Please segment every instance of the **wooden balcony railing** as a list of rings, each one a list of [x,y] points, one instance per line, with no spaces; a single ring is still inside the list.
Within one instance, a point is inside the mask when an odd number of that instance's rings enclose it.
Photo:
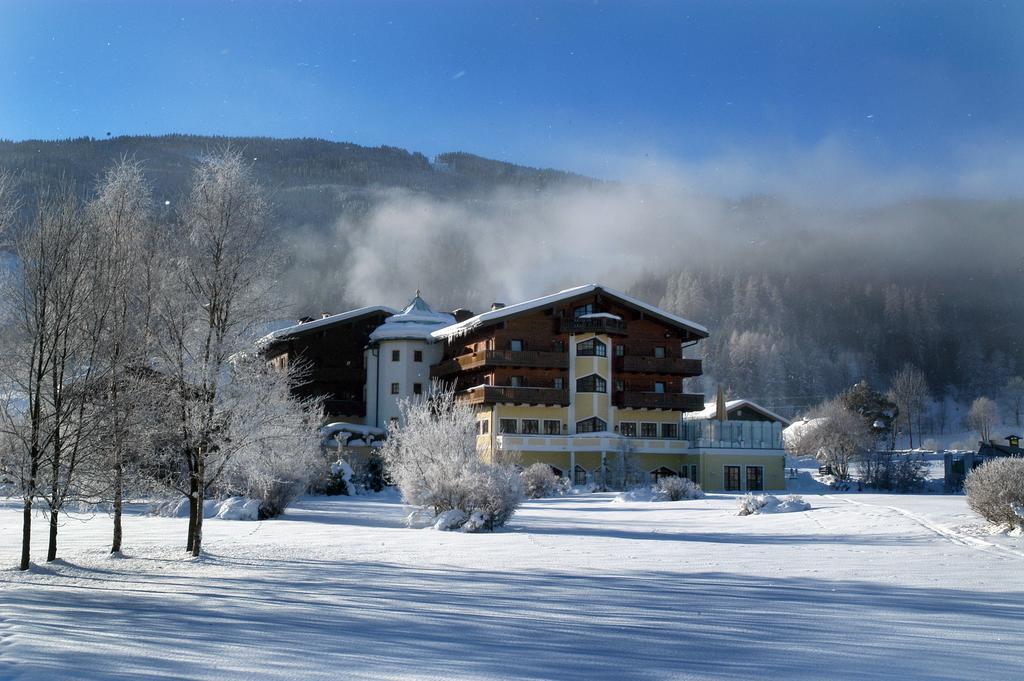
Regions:
[[[534,387],[492,386],[478,386],[460,392],[457,397],[472,404],[489,404],[500,403],[521,404],[554,405],[567,406],[569,402],[569,392],[563,389]]]
[[[700,394],[647,392],[623,391],[615,393],[615,404],[619,407],[645,409],[659,409],[681,411],[697,411],[704,408],[704,396]]]
[[[702,374],[702,359],[662,358],[647,356],[628,356],[616,357],[615,366],[616,371],[638,373],[650,373],[689,376],[698,376]]]
[[[430,375],[434,377],[448,376],[461,371],[486,367],[520,367],[568,369],[568,354],[555,352],[498,350],[487,350],[465,354],[440,363],[431,368]]]
[[[613,335],[627,335],[627,324],[624,320],[605,317],[588,317],[586,318],[562,318],[560,324],[560,333],[591,333]]]

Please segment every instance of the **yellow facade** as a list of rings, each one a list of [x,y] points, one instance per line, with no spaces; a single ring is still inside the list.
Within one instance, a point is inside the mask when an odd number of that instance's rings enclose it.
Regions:
[[[736,491],[746,491],[746,466],[760,466],[763,470],[763,490],[782,490],[786,488],[785,477],[785,456],[781,453],[759,454],[753,453],[747,454],[720,454],[706,453],[702,454],[701,471],[701,486],[708,490],[725,490],[725,466],[740,466],[740,479],[741,489]]]

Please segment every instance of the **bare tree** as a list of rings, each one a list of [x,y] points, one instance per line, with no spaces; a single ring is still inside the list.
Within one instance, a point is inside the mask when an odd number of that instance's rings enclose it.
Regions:
[[[921,434],[922,421],[930,396],[926,378],[921,370],[908,363],[893,376],[889,396],[899,409],[899,416],[906,424],[910,448],[914,448],[914,432],[916,426],[920,440]]]
[[[158,320],[154,338],[161,369],[171,379],[175,437],[163,445],[174,448],[183,465],[184,485],[175,478],[174,486],[190,500],[190,516],[187,549],[196,557],[202,548],[203,508],[206,493],[225,468],[234,450],[225,436],[233,402],[223,388],[230,382],[229,359],[234,353],[250,346],[257,325],[266,320],[270,273],[274,259],[269,240],[268,205],[252,171],[238,152],[229,149],[205,160],[196,171],[176,229],[170,232],[163,260],[168,267],[160,284],[161,296],[155,312]]]
[[[998,405],[994,400],[983,396],[974,400],[967,416],[967,420],[970,427],[977,431],[979,438],[982,442],[989,442],[993,437],[993,429],[999,420]]]
[[[839,480],[848,480],[850,465],[870,449],[873,438],[869,425],[860,414],[846,407],[841,400],[837,399],[822,404],[814,413],[815,418],[797,431],[787,443],[787,447],[795,452],[813,455],[823,464],[829,467]]]
[[[139,393],[151,386],[145,368],[151,339],[150,326],[154,291],[152,269],[156,253],[152,245],[152,210],[151,191],[144,177],[141,164],[123,157],[104,174],[88,207],[88,216],[98,244],[97,253],[98,293],[107,309],[100,347],[101,361],[106,370],[102,410],[104,433],[100,446],[106,454],[110,475],[108,496],[112,499],[113,521],[112,553],[120,553],[123,535],[122,520],[126,459],[132,440],[136,441],[136,451],[143,449],[138,439],[140,429],[131,425],[141,406],[148,403]]]

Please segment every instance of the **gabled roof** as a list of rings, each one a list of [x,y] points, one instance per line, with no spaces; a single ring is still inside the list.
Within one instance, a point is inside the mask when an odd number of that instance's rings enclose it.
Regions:
[[[598,284],[587,284],[483,313],[459,323],[445,327],[434,332],[433,336],[439,339],[461,336],[475,329],[495,323],[516,315],[549,306],[595,292],[599,292],[628,306],[641,310],[674,326],[681,327],[694,334],[703,338],[709,336],[708,331],[704,326],[670,313],[618,291]]]
[[[321,329],[339,323],[356,319],[376,313],[391,315],[398,314],[399,310],[386,306],[367,306],[315,320],[286,327],[268,334],[257,341],[257,346],[261,347],[284,338],[298,336],[315,329]]]
[[[759,412],[772,419],[780,422],[787,426],[791,425],[791,421],[749,400],[743,399],[726,401],[726,411],[727,413],[744,406]],[[687,420],[701,420],[714,419],[717,411],[715,402],[706,402],[703,410],[694,412],[689,412],[685,413],[683,418]]]

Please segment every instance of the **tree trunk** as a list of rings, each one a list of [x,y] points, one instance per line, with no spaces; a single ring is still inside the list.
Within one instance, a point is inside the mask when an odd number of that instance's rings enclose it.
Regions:
[[[51,562],[57,558],[57,544],[58,524],[59,512],[51,507],[49,514],[49,536],[47,556],[46,561]]]
[[[111,550],[112,554],[120,553],[122,542],[122,520],[123,498],[123,465],[118,451],[115,466],[114,475],[113,522],[113,534]]]
[[[33,502],[31,498],[24,499],[23,516],[22,549],[19,569],[23,571],[28,569],[30,565],[30,550],[31,534],[32,512]]]
[[[200,555],[202,546],[202,532],[204,511],[205,475],[205,456],[201,451],[197,458],[195,475],[196,481],[196,505],[197,509],[195,526],[193,535],[192,550],[192,556],[197,557]]]
[[[195,495],[193,494],[189,496],[189,523],[186,547],[186,551],[191,552],[193,548],[194,543],[196,519],[196,502]]]

